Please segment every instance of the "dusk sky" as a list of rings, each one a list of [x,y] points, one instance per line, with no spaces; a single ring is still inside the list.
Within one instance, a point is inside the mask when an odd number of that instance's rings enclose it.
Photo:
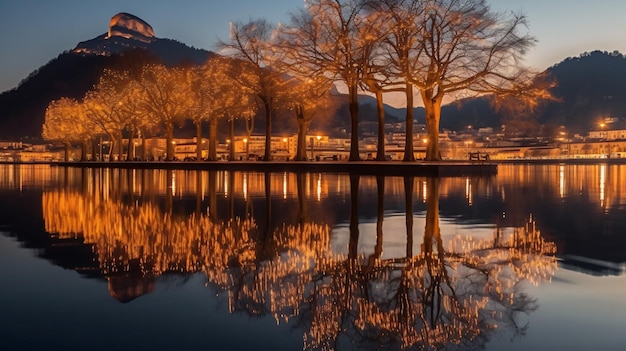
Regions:
[[[269,1],[247,0],[169,0],[110,0],[102,1],[80,0],[0,0],[0,92],[13,88],[27,75],[64,51],[73,49],[78,42],[88,40],[106,32],[110,18],[120,12],[130,13],[144,20],[152,26],[157,37],[174,39],[194,47],[212,50],[218,39],[228,39],[229,21],[246,21],[251,18],[265,18],[272,22],[288,22],[290,13],[303,6],[303,0],[273,0]],[[522,12],[528,16],[530,33],[536,37],[538,44],[527,56],[527,65],[542,70],[568,57],[577,56],[582,52],[597,50],[626,52],[626,3],[622,0],[600,0],[587,2],[564,0],[494,0],[488,1],[494,10]]]

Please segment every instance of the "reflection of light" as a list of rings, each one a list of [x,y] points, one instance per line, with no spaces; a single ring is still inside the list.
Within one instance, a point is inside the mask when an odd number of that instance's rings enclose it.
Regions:
[[[471,206],[473,201],[472,200],[473,195],[472,192],[472,187],[471,182],[469,178],[466,178],[465,191],[465,196],[468,201],[468,205],[470,205]]]
[[[427,188],[427,183],[428,182],[424,181],[422,183],[422,200],[424,203],[426,202],[428,193]]]
[[[283,199],[287,199],[287,174],[286,171],[283,175]]]
[[[229,194],[229,177],[227,176],[225,176],[223,180],[224,186],[224,195],[226,198]]]
[[[565,166],[563,165],[560,166],[559,175],[559,193],[561,198],[563,198],[565,195]]]
[[[322,175],[320,174],[318,175],[317,186],[317,201],[321,201],[321,196],[322,188],[321,184],[322,180]]]
[[[243,176],[243,193],[244,199],[247,199],[248,191],[247,173],[244,173]]]
[[[137,183],[137,176],[136,169],[133,169],[131,173],[132,175],[132,186],[133,192],[134,194],[138,194]],[[89,178],[90,181],[92,181],[92,178]]]
[[[176,184],[176,173],[174,172],[172,172],[171,185],[171,191],[173,196],[175,196],[176,188],[175,190]]]
[[[601,207],[605,208],[605,200],[606,180],[606,164],[602,164],[600,168],[600,201]]]

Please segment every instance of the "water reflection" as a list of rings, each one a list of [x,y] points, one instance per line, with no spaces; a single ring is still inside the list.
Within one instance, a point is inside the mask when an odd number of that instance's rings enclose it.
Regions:
[[[444,182],[435,178],[386,178],[319,174],[81,170],[80,180],[43,192],[42,201],[45,230],[60,241],[73,240],[91,248],[97,263],[91,268],[107,279],[111,296],[125,303],[152,290],[156,277],[167,274],[188,275],[199,272],[206,274],[208,290],[227,295],[229,312],[273,316],[278,324],[289,322],[304,329],[303,349],[335,349],[344,343],[359,349],[383,346],[387,348],[443,348],[450,345],[482,346],[495,332],[524,333],[527,326],[525,315],[537,308],[534,299],[525,294],[523,281],[537,283],[550,279],[557,267],[555,243],[544,240],[532,216],[526,217],[522,226],[495,229],[489,236],[476,236],[469,230],[444,238],[440,228],[440,194],[464,193],[470,207],[476,190],[491,183],[490,179],[461,179]],[[404,228],[384,231],[389,209],[397,216],[403,208]],[[369,218],[376,218],[373,246],[367,244]],[[468,182],[477,184],[467,195]],[[387,246],[392,254],[383,254]]]

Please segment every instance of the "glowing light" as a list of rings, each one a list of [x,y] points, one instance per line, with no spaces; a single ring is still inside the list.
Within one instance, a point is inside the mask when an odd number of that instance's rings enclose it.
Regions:
[[[607,166],[608,165],[604,164],[600,166],[600,180],[599,178],[600,184],[599,183],[600,189],[599,194],[600,198],[600,204],[602,208],[604,208],[606,204],[605,205],[606,185],[606,176]]]
[[[564,198],[566,193],[565,174],[565,166],[563,165],[562,164],[559,168],[559,193],[561,198]]]
[[[468,205],[471,206],[472,206],[473,200],[473,196],[472,185],[470,179],[471,178],[466,178],[465,191],[465,196],[468,201]]]
[[[247,199],[248,191],[248,175],[249,174],[245,173],[243,175],[243,193],[244,199]]]
[[[321,201],[322,185],[322,175],[320,174],[318,175],[317,184],[317,200],[318,202]]]

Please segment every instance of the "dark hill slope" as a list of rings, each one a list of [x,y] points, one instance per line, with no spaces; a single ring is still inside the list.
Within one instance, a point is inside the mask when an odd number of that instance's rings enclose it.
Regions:
[[[557,125],[564,125],[576,132],[585,132],[598,127],[599,120],[605,117],[626,117],[626,59],[622,54],[615,52],[611,53],[596,51],[589,53],[585,53],[577,57],[567,59],[548,69],[549,74],[557,79],[558,85],[553,92],[556,97],[560,98],[561,102],[547,104],[538,114],[538,121],[543,124],[550,123]]]
[[[80,98],[94,85],[110,58],[103,56],[84,56],[72,53],[63,53],[33,73],[27,78],[15,89],[0,94],[0,138],[7,139],[13,139],[17,136],[23,136],[38,137],[41,133],[41,127],[43,123],[46,108],[50,101],[63,97]]]

